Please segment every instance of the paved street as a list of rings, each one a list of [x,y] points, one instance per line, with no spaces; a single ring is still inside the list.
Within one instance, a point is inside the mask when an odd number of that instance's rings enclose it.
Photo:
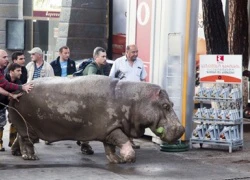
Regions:
[[[141,145],[141,149],[136,150],[137,160],[134,164],[109,164],[105,156],[104,149],[100,142],[90,142],[95,151],[94,155],[89,156],[81,154],[80,149],[74,141],[63,141],[54,143],[51,145],[45,145],[43,141],[35,145],[37,154],[41,160],[35,161],[25,161],[20,157],[16,157],[11,155],[9,146],[7,148],[8,138],[8,125],[4,135],[4,143],[6,148],[6,152],[0,152],[0,180],[18,180],[22,179],[31,180],[76,180],[80,179],[103,180],[107,179],[112,180],[121,180],[128,179],[145,180],[149,179],[160,180],[194,179],[201,180],[225,180],[250,179],[250,133],[245,133],[245,145],[243,151],[235,151],[230,154],[227,149],[222,150],[208,149],[201,149],[196,147],[186,152],[171,153],[165,152],[161,152],[158,145],[153,143],[147,138],[143,138],[135,141]]]

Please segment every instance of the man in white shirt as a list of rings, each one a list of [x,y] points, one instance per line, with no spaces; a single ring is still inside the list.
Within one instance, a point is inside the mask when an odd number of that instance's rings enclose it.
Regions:
[[[27,71],[28,73],[28,77],[27,82],[31,82],[30,81],[38,78],[47,77],[53,77],[54,75],[54,71],[52,67],[49,63],[44,60],[43,59],[43,54],[42,50],[38,47],[35,47],[27,53],[31,54],[31,62],[29,62],[26,66]],[[39,139],[37,139],[37,142],[39,142]],[[50,143],[46,142],[44,143],[48,144]]]
[[[47,62],[43,60],[43,55],[42,50],[38,47],[34,47],[32,50],[28,51],[31,56],[31,62],[29,62],[26,66],[27,72],[28,70],[28,78],[27,82],[29,82],[34,79],[42,77],[50,77],[54,76],[54,72],[52,66]]]
[[[138,49],[136,45],[128,45],[126,48],[126,55],[116,59],[111,69],[109,76],[115,78],[115,77],[121,79],[119,80],[133,81],[137,81],[137,82],[141,81],[145,81],[147,75],[143,62],[139,57],[138,59]]]
[[[133,44],[134,45],[128,45],[126,48],[126,55],[115,60],[115,61],[111,69],[109,76],[115,78],[119,78],[120,80],[127,81],[133,81],[137,82],[144,81],[146,80],[147,74],[142,60],[138,58],[138,50],[137,46]],[[136,149],[140,148],[140,146],[139,145],[135,145],[132,138],[130,138],[131,143],[133,148]]]

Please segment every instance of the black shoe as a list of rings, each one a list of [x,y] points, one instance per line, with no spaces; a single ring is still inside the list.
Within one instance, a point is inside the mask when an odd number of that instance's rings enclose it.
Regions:
[[[45,145],[51,145],[51,143],[47,141],[45,141]]]
[[[33,143],[39,143],[40,141],[38,137],[37,139],[35,139]]]
[[[79,146],[81,146],[81,141],[77,141],[76,144]]]
[[[130,141],[133,149],[140,149],[140,145],[136,145],[132,139],[131,141]]]
[[[3,147],[2,146],[0,150],[1,152],[5,151],[5,148]]]
[[[94,151],[93,151],[91,146],[89,144],[83,143],[81,145],[81,150],[83,154],[91,155],[94,154]]]

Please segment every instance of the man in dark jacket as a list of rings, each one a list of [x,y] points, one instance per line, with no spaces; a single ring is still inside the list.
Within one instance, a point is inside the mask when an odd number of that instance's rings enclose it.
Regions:
[[[75,61],[74,61],[69,58],[70,54],[70,50],[69,47],[65,46],[62,46],[59,50],[59,55],[56,60],[52,61],[51,64],[52,67],[54,71],[55,76],[58,76],[65,77],[69,75],[72,75],[75,71],[76,73],[76,68]]]
[[[92,75],[90,74],[104,75],[104,73],[103,69],[106,64],[106,57],[107,59],[106,51],[104,48],[100,47],[96,47],[94,50],[93,55],[94,61],[87,65],[85,69],[83,70],[82,75]],[[83,154],[87,154],[89,155],[94,154],[94,152],[92,148],[89,144],[89,142],[77,141],[77,144],[81,146],[81,150]]]
[[[59,50],[59,55],[56,60],[55,60],[50,63],[54,71],[55,76],[67,77],[68,76],[73,75],[74,72],[76,72],[76,68],[75,61],[74,61],[69,58],[70,54],[70,51],[69,47],[65,46],[62,46]],[[46,141],[45,140],[45,144],[49,145],[50,143]]]
[[[21,84],[25,84],[27,81],[27,70],[25,66],[25,57],[23,52],[17,51],[12,54],[12,62],[17,64],[21,66],[21,73],[20,78],[14,78],[13,80],[13,76],[11,79],[11,76],[10,69],[13,75],[14,70],[17,71],[16,69],[20,68],[18,67],[20,66],[10,64],[6,69],[8,70],[6,73],[5,78],[10,82],[21,85]],[[8,146],[11,147],[17,135],[17,131],[13,124],[11,123],[11,119],[9,122],[10,122],[9,138],[9,142]]]
[[[93,74],[104,75],[104,68],[106,64],[106,57],[107,59],[106,50],[104,48],[100,47],[96,47],[94,50],[93,55],[94,61],[87,65],[82,74],[85,75],[89,75]]]
[[[33,84],[17,85],[19,84],[12,83],[5,79],[4,72],[4,70],[8,64],[8,55],[6,51],[2,49],[0,49],[0,84],[1,94],[8,97],[13,98],[13,94],[8,92],[13,92],[18,90],[22,91],[26,91],[28,93],[33,88]],[[4,151],[2,140],[3,133],[3,129],[4,123],[1,126],[1,123],[0,124],[0,151]],[[5,118],[4,114],[3,116],[0,117],[0,122],[3,122],[4,122],[5,119],[2,119],[2,117]],[[18,97],[22,95],[22,93],[20,93],[16,95],[18,96]],[[1,100],[0,100],[1,103],[3,101]],[[17,98],[16,96],[15,98]],[[3,111],[5,111],[4,109]]]
[[[21,84],[25,84],[27,81],[27,70],[25,66],[25,57],[23,52],[22,52],[16,51],[18,52],[14,52],[12,55],[12,62],[15,63],[19,64],[21,67],[21,69],[22,73],[20,78]]]
[[[22,72],[21,70],[22,66],[16,63],[13,63],[8,66],[8,70],[6,75],[5,77],[9,82],[14,83],[20,85],[22,85],[22,83],[20,79]],[[4,124],[6,124],[6,106],[5,106],[1,104],[0,109],[0,120],[2,123],[2,125],[0,125],[0,151],[5,151],[5,149],[3,146],[2,135],[3,137]],[[11,124],[10,129],[10,139],[9,146],[11,146],[14,141],[16,137],[16,130],[13,125],[14,124]],[[0,102],[6,105],[8,104],[9,100],[10,99],[6,96],[1,95],[0,98],[1,99]]]

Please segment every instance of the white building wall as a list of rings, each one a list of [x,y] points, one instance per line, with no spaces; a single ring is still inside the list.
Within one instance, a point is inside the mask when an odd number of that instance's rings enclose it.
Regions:
[[[180,83],[179,89],[173,89],[172,93],[169,97],[179,97],[179,99],[172,99],[175,104],[176,112],[180,120],[186,128],[186,139],[189,139],[191,132],[192,125],[193,101],[195,78],[195,63],[196,45],[198,21],[198,16],[199,2],[196,0],[152,0],[152,24],[151,33],[147,38],[151,38],[150,53],[151,65],[150,78],[150,82],[157,84],[166,89],[168,88],[170,83]],[[135,43],[136,27],[137,1],[132,0],[128,0],[127,39],[127,44]],[[174,40],[169,42],[169,33],[175,33],[180,35],[181,41],[179,42]],[[180,52],[177,56],[172,56],[169,51],[170,47]],[[169,75],[169,71],[178,79],[176,82]],[[173,67],[171,70],[169,69],[170,63]],[[190,14],[186,14],[189,9]],[[143,51],[143,49],[139,49],[139,51]],[[190,8],[188,8],[190,3]],[[178,73],[180,77],[178,78]]]

